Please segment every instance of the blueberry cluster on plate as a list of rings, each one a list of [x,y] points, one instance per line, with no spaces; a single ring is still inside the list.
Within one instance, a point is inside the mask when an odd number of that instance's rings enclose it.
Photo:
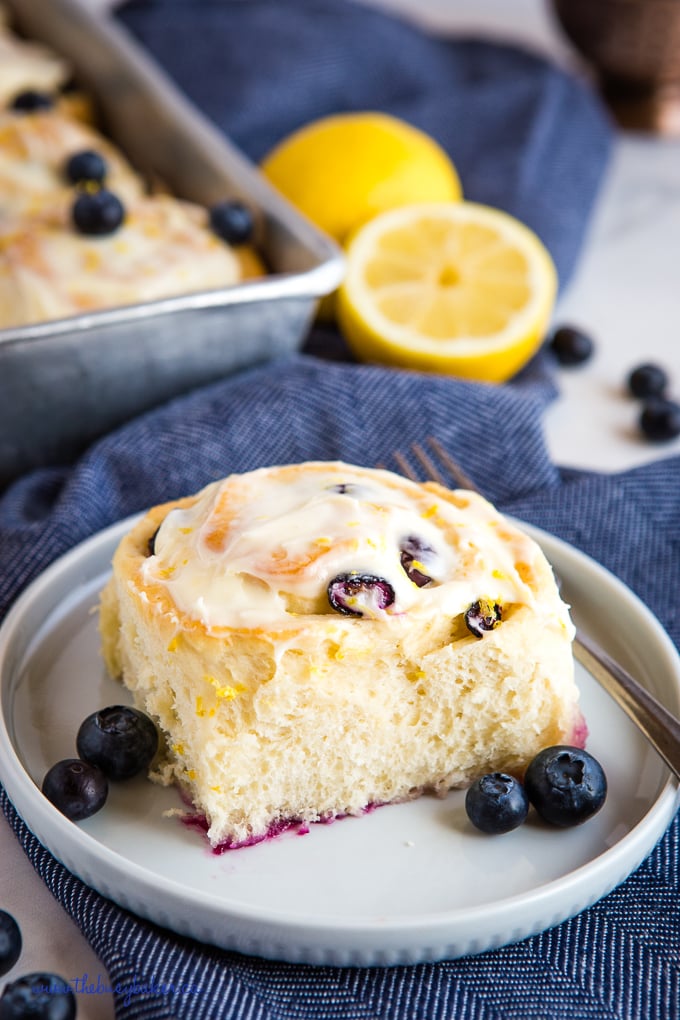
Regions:
[[[585,750],[567,745],[557,745],[543,750],[534,757],[526,771],[523,784],[514,776],[498,772],[482,776],[471,785],[466,794],[465,805],[468,818],[477,829],[488,834],[501,834],[514,830],[526,820],[531,804],[543,820],[554,826],[565,828],[581,824],[598,812],[606,800],[607,784],[605,774],[599,762]]]
[[[75,822],[90,817],[102,808],[108,796],[109,782],[127,780],[147,770],[158,749],[159,738],[155,725],[148,716],[134,708],[117,705],[98,710],[86,718],[79,728],[76,743],[79,758],[62,759],[50,768],[43,779],[42,792],[65,816]]]

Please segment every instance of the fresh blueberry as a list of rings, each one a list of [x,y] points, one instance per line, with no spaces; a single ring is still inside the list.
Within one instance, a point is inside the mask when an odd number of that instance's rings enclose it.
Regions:
[[[465,613],[465,622],[468,629],[475,637],[480,638],[487,632],[492,630],[500,623],[502,616],[501,606],[486,599],[480,599],[469,606]]]
[[[473,825],[478,829],[488,834],[501,834],[511,831],[521,825],[526,819],[529,808],[529,800],[521,783],[515,777],[499,772],[495,772],[480,777],[467,790],[465,801],[466,812]]]
[[[72,989],[64,978],[54,974],[42,972],[35,972],[24,975],[6,986],[0,998],[0,1020],[74,1020],[77,1010],[76,999]]]
[[[94,191],[84,191],[77,196],[72,208],[72,217],[74,225],[79,233],[86,235],[100,236],[112,234],[122,225],[125,215],[124,206],[118,197],[103,187]]]
[[[655,398],[646,402],[639,417],[639,427],[644,436],[653,441],[662,442],[669,441],[680,435],[680,404],[670,400],[659,398]]]
[[[158,733],[152,720],[138,709],[117,705],[105,708],[93,713],[84,720],[79,729],[76,742],[78,753],[82,759],[97,767],[111,780],[116,781],[131,778],[148,768],[158,748]]]
[[[17,961],[21,953],[22,945],[22,938],[20,929],[14,917],[4,910],[0,910],[0,978],[8,973]]]
[[[433,582],[432,578],[420,568],[424,565],[422,561],[433,554],[434,550],[428,543],[416,536],[411,535],[405,538],[400,545],[400,559],[401,565],[410,580],[419,587],[424,587]]]
[[[103,183],[107,174],[107,165],[105,160],[98,152],[91,150],[85,150],[73,154],[66,162],[65,172],[67,180],[74,185],[86,182]]]
[[[254,228],[254,222],[252,214],[248,207],[241,202],[235,200],[222,202],[213,206],[209,212],[211,228],[216,235],[231,245],[239,245],[247,243],[252,239]]]
[[[532,760],[525,774],[525,788],[530,801],[544,820],[558,827],[568,827],[580,824],[596,813],[602,806],[606,798],[607,784],[604,772],[599,762],[585,750],[567,745],[559,745],[544,749]]]
[[[108,796],[108,784],[105,776],[99,768],[80,759],[63,759],[50,768],[43,779],[42,792],[65,816],[74,821],[79,821],[90,817],[102,808]]]
[[[10,109],[16,112],[27,113],[49,109],[53,106],[54,102],[52,97],[48,94],[33,90],[26,90],[15,95],[10,104]]]
[[[357,573],[337,575],[330,583],[327,590],[329,603],[333,609],[347,615],[361,617],[367,614],[372,615],[377,611],[383,611],[393,604],[395,597],[393,588],[385,579],[371,575],[361,575]]]
[[[562,326],[554,332],[549,342],[549,348],[559,363],[564,366],[572,366],[584,363],[591,357],[594,351],[594,343],[591,337],[583,331],[573,326]]]
[[[641,398],[660,397],[664,395],[669,382],[668,375],[665,369],[655,363],[644,363],[632,370],[629,375],[627,381],[628,390],[634,397]]]

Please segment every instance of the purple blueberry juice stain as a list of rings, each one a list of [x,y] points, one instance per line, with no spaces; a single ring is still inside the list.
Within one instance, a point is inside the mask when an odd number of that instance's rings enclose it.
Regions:
[[[568,743],[579,748],[584,749],[586,744],[589,733],[588,727],[584,717],[580,712]]]
[[[252,836],[240,841],[231,839],[225,840],[213,847],[208,844],[208,848],[212,856],[221,856],[228,852],[243,849],[276,839],[287,833],[299,836],[304,836],[310,834],[312,824],[327,826],[344,819],[358,816],[344,813],[330,813],[323,816],[313,823],[306,822],[299,819],[286,819],[273,822],[269,827],[266,833],[258,836]],[[179,820],[185,827],[198,833],[207,842],[207,834],[210,826],[206,817],[201,811],[179,815]],[[377,808],[387,805],[381,802],[372,802],[361,809],[360,816],[373,813]],[[182,799],[187,802],[183,795]]]
[[[295,819],[277,821],[271,824],[266,833],[258,836],[251,836],[244,840],[227,839],[214,846],[210,846],[210,852],[215,856],[220,856],[229,851],[242,849],[275,839],[287,832],[293,832],[297,835],[307,835],[310,830],[308,824]],[[184,826],[197,832],[206,839],[209,828],[209,824],[205,815],[201,813],[180,815],[180,821]]]

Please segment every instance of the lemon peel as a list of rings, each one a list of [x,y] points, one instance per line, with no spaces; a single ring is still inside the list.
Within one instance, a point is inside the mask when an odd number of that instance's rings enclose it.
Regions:
[[[341,244],[357,228],[378,214],[390,208],[421,201],[456,201],[462,197],[461,185],[454,165],[442,147],[431,136],[400,119],[380,112],[364,111],[329,116],[310,122],[281,141],[262,161],[261,170],[271,183],[314,223]]]

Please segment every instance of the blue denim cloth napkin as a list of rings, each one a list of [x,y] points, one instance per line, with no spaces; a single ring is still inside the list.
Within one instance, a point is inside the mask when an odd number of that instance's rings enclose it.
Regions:
[[[511,387],[493,387],[364,366],[333,364],[301,354],[276,365],[249,370],[155,411],[98,443],[73,470],[44,469],[17,482],[0,501],[1,605],[5,607],[29,579],[80,539],[136,510],[192,490],[231,471],[308,458],[341,458],[370,466],[380,461],[396,469],[392,451],[433,433],[504,510],[549,529],[591,554],[632,585],[680,644],[680,456],[614,477],[560,470],[548,458],[541,429],[541,416],[553,389],[535,367]],[[647,1020],[680,1016],[680,831],[676,822],[641,868],[617,890],[573,920],[519,944],[462,960],[392,969],[356,970],[295,966],[249,958],[203,946],[141,920],[105,900],[68,872],[30,835],[2,795],[3,809],[40,875],[81,928],[107,968],[112,983],[134,991],[117,996],[117,1016],[125,1020],[283,1020],[340,1020]],[[190,995],[157,990],[172,983],[189,982],[200,991]]]

